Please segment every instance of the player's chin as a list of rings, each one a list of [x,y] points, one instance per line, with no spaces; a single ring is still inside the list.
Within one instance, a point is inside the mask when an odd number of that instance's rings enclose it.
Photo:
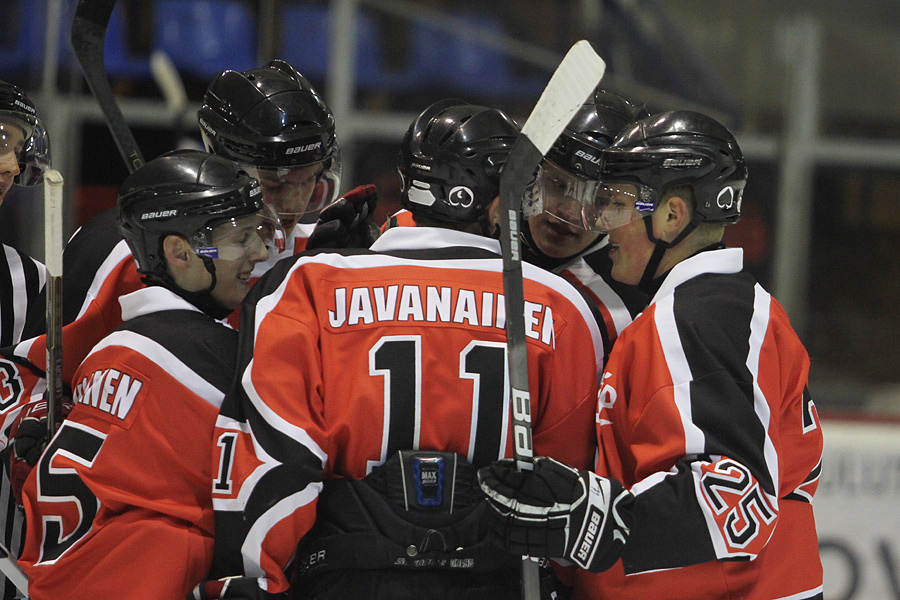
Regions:
[[[230,286],[226,289],[221,289],[215,296],[217,303],[226,308],[233,310],[240,306],[249,291],[250,287],[249,282],[245,285],[236,283]]]

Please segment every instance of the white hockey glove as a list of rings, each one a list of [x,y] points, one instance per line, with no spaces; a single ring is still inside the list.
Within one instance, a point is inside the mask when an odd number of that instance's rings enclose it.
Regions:
[[[307,241],[306,249],[310,250],[321,248],[368,248],[379,237],[380,231],[373,221],[378,196],[375,184],[367,184],[356,187],[323,209],[320,213],[313,232]]]
[[[287,599],[287,594],[274,594],[265,591],[261,585],[262,580],[251,577],[234,576],[215,580],[208,580],[197,585],[187,597],[186,600],[283,600]]]
[[[518,472],[512,459],[503,459],[478,471],[479,484],[490,504],[491,533],[497,543],[511,553],[539,557],[566,559],[589,571],[600,572],[612,566],[622,553],[630,531],[634,498],[618,481],[575,469],[550,458],[536,457],[533,471]]]

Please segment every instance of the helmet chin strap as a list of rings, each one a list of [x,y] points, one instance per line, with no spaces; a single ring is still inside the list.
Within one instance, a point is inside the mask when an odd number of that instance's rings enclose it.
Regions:
[[[643,219],[648,239],[655,245],[654,249],[638,284],[638,288],[645,293],[649,293],[652,289],[652,284],[659,266],[666,251],[679,243],[693,231],[700,223],[700,219],[695,215],[691,220],[672,242],[668,242],[655,238],[653,232],[652,213]]]
[[[178,285],[166,270],[156,274],[156,279],[143,278],[144,283],[148,285],[155,284],[165,287],[184,299],[191,304],[215,319],[220,320],[228,316],[233,310],[222,306],[214,300],[211,294],[217,283],[217,279],[215,265],[212,259],[204,256],[202,260],[206,269],[211,275],[211,283],[206,289],[194,292],[186,290]]]

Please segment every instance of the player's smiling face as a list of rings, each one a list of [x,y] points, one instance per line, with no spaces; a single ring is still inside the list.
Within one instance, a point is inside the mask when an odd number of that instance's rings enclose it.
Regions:
[[[246,218],[238,222],[236,226],[228,231],[228,236],[234,239],[233,247],[241,249],[239,256],[233,259],[214,258],[216,277],[216,285],[210,294],[215,301],[224,308],[235,309],[240,305],[250,288],[250,279],[254,266],[268,257],[268,253],[265,243],[257,232],[258,224],[256,216]]]

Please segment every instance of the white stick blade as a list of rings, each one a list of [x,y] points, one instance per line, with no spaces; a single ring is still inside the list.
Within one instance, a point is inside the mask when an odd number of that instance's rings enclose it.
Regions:
[[[605,63],[586,40],[581,40],[572,46],[554,73],[531,114],[521,130],[543,154],[547,152],[580,107],[599,83],[605,71]]]
[[[51,168],[44,173],[44,205],[45,255],[44,260],[49,276],[54,277],[62,276],[63,224],[63,178],[59,171]]]
[[[155,80],[163,95],[169,110],[174,114],[178,114],[185,109],[188,103],[188,98],[183,81],[169,55],[163,50],[158,49],[152,52],[150,59],[151,71]]]

